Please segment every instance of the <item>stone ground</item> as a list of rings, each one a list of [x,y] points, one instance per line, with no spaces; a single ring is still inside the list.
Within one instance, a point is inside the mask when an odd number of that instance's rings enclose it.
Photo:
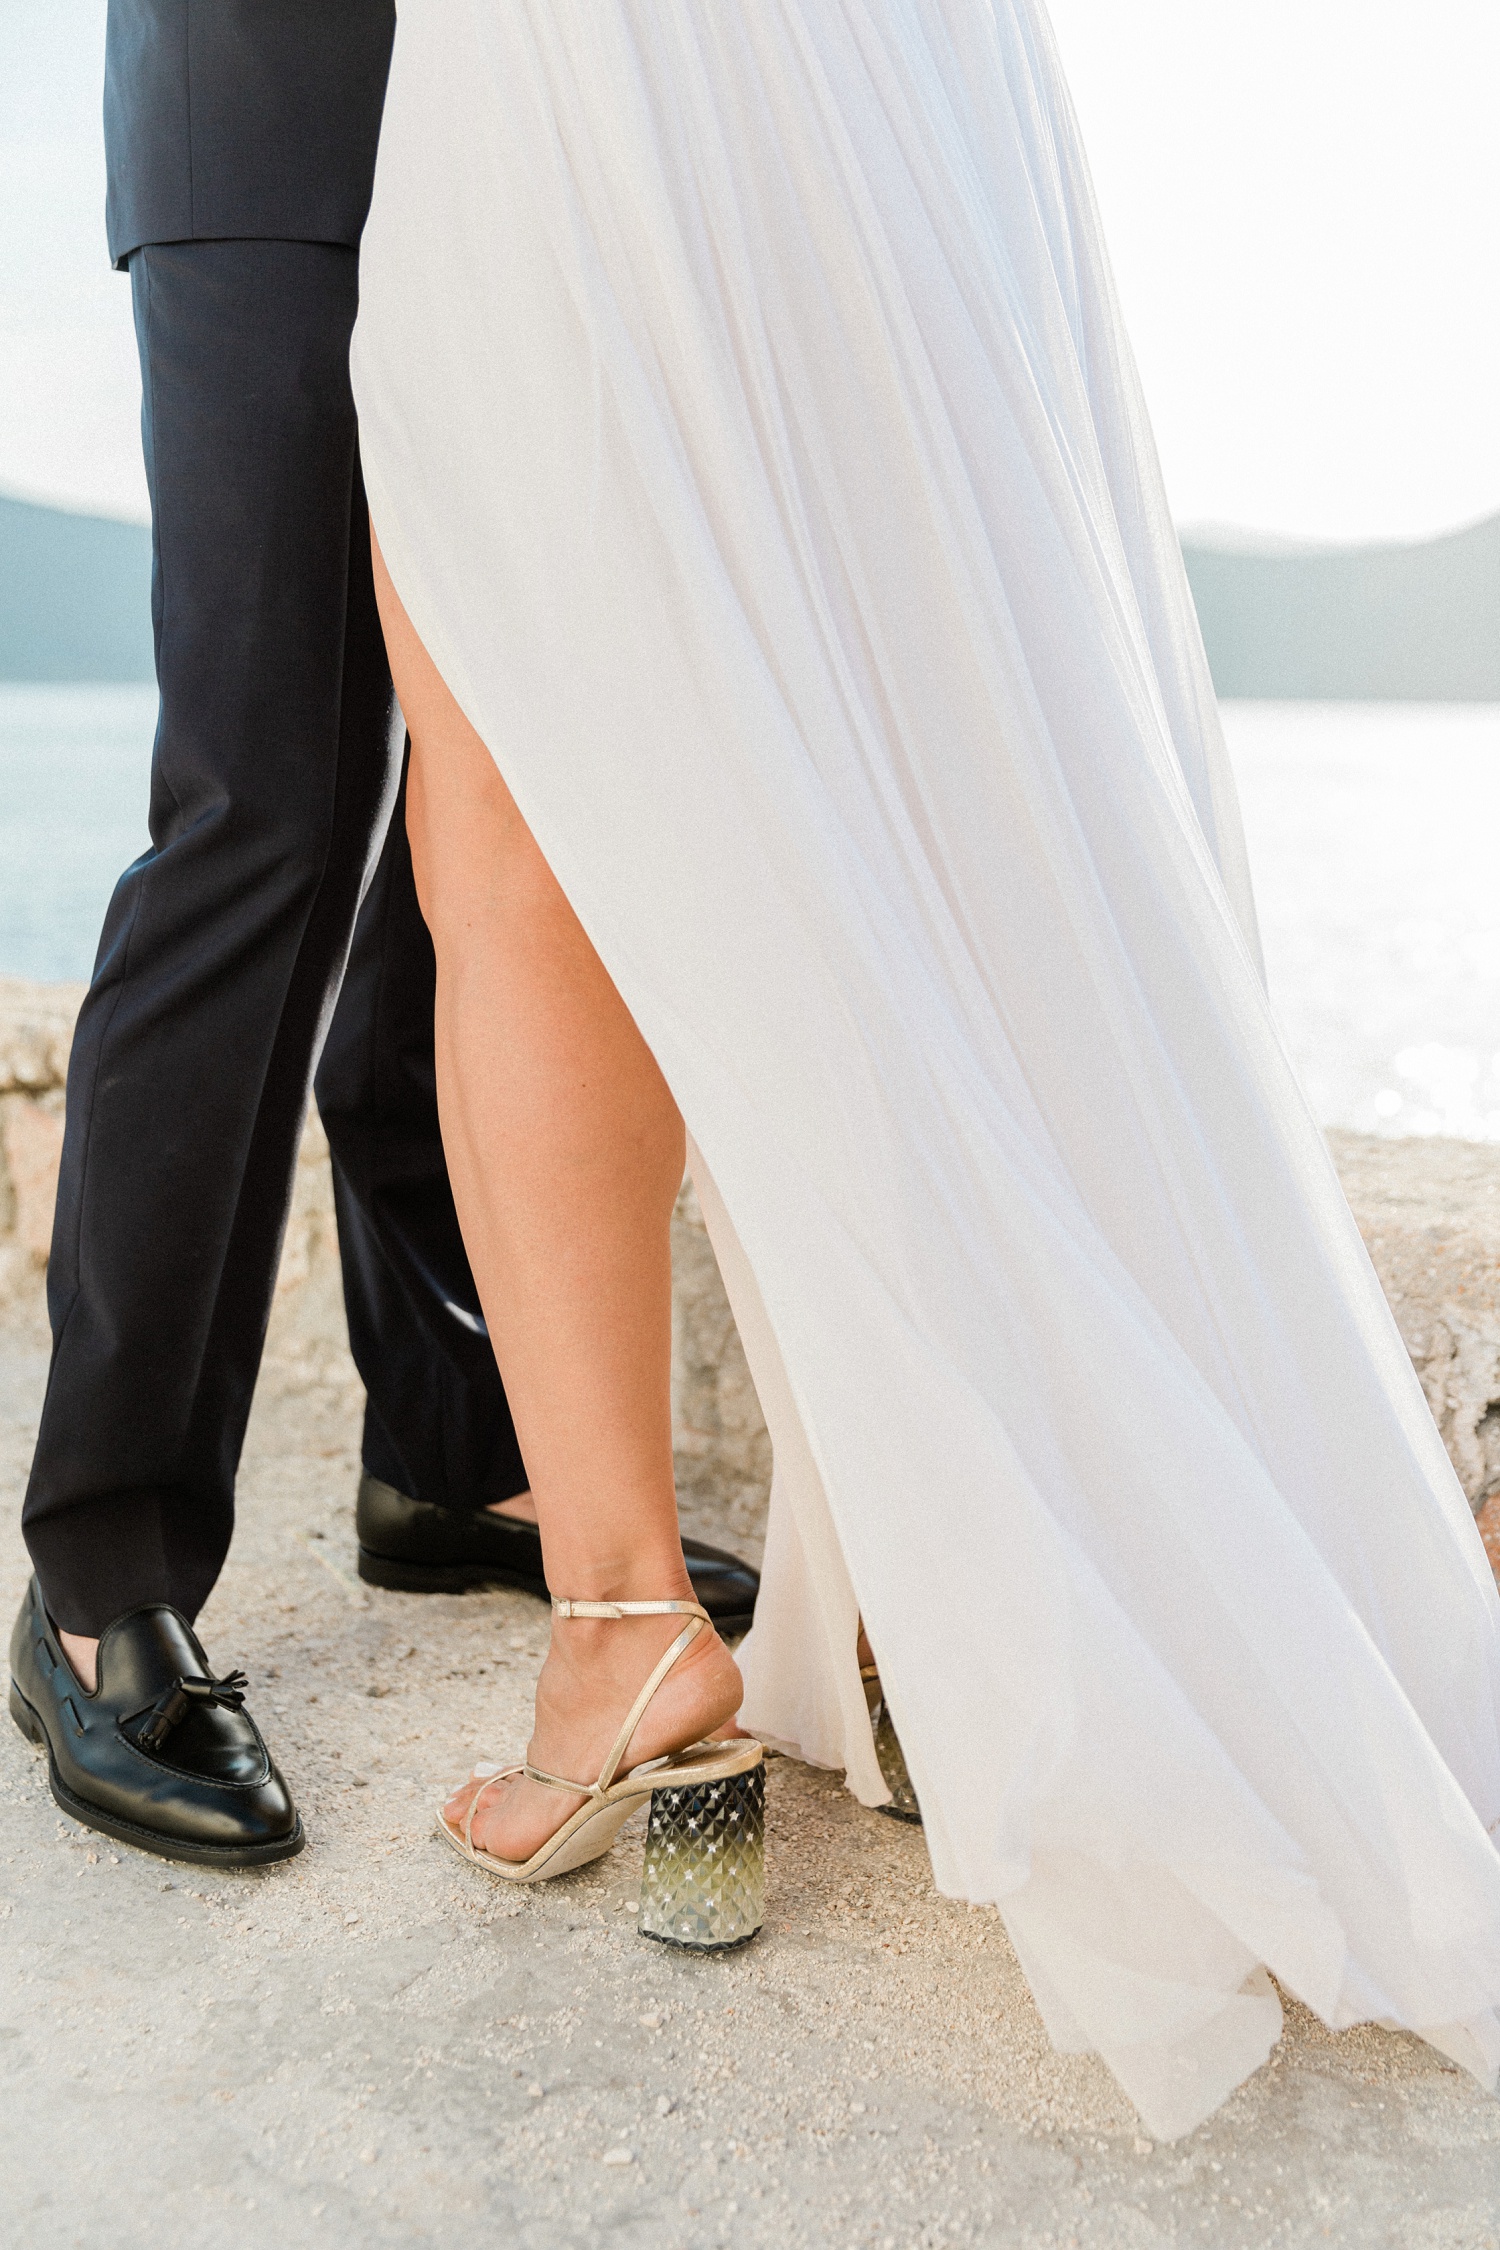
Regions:
[[[1333,2038],[1296,2007],[1273,2061],[1195,2136],[1154,2148],[1100,2064],[1051,2052],[997,1917],[935,1896],[919,1833],[856,1806],[833,1777],[773,1762],[767,1930],[752,1948],[720,1962],[672,1955],[633,1934],[639,1836],[576,1877],[513,1896],[451,1858],[429,1832],[435,1798],[477,1756],[520,1746],[546,1621],[541,1605],[512,1594],[429,1600],[361,1590],[352,1571],[358,1396],[349,1381],[279,1382],[272,1375],[251,1424],[238,1541],[202,1627],[214,1662],[241,1666],[305,1811],[309,1849],[282,1869],[217,1878],[110,1846],[56,1814],[39,1755],[0,1719],[0,2242],[41,2250],[72,2244],[278,2250],[285,2244],[406,2245],[486,2236],[534,2250],[607,2243],[658,2249],[1025,2245],[1027,2250],[1143,2250],[1160,2243],[1500,2250],[1500,2106],[1418,2041],[1370,2029]],[[8,1623],[26,1575],[15,1519],[46,1362],[35,1299],[11,1308],[0,1331],[0,1590]]]

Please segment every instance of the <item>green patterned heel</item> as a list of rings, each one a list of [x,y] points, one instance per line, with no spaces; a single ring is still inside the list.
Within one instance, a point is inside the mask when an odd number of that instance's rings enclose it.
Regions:
[[[745,1771],[721,1780],[656,1787],[652,1795],[644,1855],[638,1928],[641,1934],[690,1951],[723,1951],[747,1944],[763,1922],[765,1768],[763,1758]]]
[[[916,1825],[922,1825],[922,1815],[900,1743],[880,1687],[878,1668],[872,1664],[861,1667],[861,1676],[871,1720],[877,1761],[891,1796],[891,1802],[876,1808],[888,1816]]]

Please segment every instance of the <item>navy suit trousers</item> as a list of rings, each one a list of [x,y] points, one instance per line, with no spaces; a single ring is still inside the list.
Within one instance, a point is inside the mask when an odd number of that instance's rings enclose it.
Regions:
[[[192,1619],[215,1582],[231,1537],[235,1475],[262,1349],[312,1071],[327,1038],[321,1087],[331,1139],[351,1338],[370,1395],[365,1454],[372,1470],[415,1496],[472,1505],[522,1489],[526,1480],[451,1206],[432,1086],[432,951],[416,907],[398,798],[403,747],[376,608],[347,353],[357,302],[357,251],[316,243],[242,240],[148,245],[130,259],[143,378],[143,430],[154,534],[153,608],[161,705],[152,769],[149,848],[114,891],[72,1053],[60,1192],[48,1284],[54,1355],[23,1523],[46,1603],[61,1628],[91,1634],[136,1604],[168,1600]]]

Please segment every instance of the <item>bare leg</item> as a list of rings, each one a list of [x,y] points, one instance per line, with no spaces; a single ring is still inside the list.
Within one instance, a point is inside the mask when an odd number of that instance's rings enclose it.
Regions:
[[[396,596],[376,546],[376,587],[396,688],[412,739],[407,816],[418,895],[438,956],[435,1035],[439,1111],[457,1211],[531,1478],[549,1585],[560,1595],[586,1599],[692,1598],[678,1534],[670,1423],[670,1216],[685,1164],[683,1123],[656,1063],[540,853],[489,753],[440,678]],[[637,1691],[682,1620],[554,1621],[551,1650],[538,1684],[532,1762],[552,1772],[593,1780]],[[718,1729],[739,1706],[739,1672],[717,1636],[706,1629],[671,1674],[640,1725],[627,1762],[638,1762]],[[522,1779],[490,1790],[473,1827],[475,1842],[509,1860],[529,1856],[573,1809],[571,1800]],[[461,1818],[471,1784],[449,1809]]]

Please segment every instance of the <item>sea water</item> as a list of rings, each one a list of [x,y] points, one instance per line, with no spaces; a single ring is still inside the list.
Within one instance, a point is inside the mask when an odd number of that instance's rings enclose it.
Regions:
[[[1226,732],[1242,799],[1273,1002],[1317,1116],[1323,1122],[1390,1134],[1439,1133],[1500,1142],[1500,707],[1238,703],[1224,706]],[[0,686],[0,975],[62,980],[88,977],[104,909],[116,877],[148,844],[145,810],[156,697],[150,688]]]
[[[1242,802],[1272,1000],[1315,1113],[1323,1124],[1396,1134],[1439,1134],[1500,1142],[1500,706],[1228,703],[1225,728]]]
[[[156,717],[156,690],[150,686],[43,686],[0,683],[0,975],[47,981],[88,978],[105,908],[117,877],[150,844],[147,821],[150,757]]]

